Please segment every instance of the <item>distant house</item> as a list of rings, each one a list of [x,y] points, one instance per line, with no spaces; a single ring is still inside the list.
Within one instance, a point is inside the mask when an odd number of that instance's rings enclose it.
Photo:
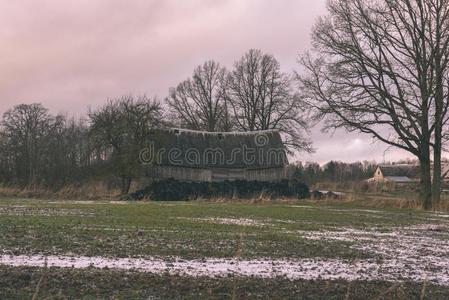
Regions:
[[[157,137],[152,143],[152,149],[147,153],[149,165],[148,172],[150,177],[159,179],[164,178],[172,178],[183,181],[212,182],[230,180],[243,180],[272,182],[281,180],[287,177],[286,167],[288,163],[286,151],[279,132],[275,130],[246,132],[213,133],[171,128],[158,131]]]
[[[419,166],[415,165],[407,165],[379,165],[376,169],[373,177],[368,181],[372,182],[381,183],[404,184],[411,184],[415,183],[419,181]]]

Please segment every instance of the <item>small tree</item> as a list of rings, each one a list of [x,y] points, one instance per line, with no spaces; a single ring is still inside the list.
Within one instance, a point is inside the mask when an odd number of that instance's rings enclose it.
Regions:
[[[111,149],[110,162],[114,172],[121,180],[121,192],[124,194],[128,193],[133,179],[137,174],[139,170],[139,152],[145,147],[152,129],[158,128],[162,121],[162,111],[159,101],[142,96],[135,98],[131,96],[125,96],[111,100],[99,110],[89,112],[89,116],[91,125],[91,136],[100,144]]]

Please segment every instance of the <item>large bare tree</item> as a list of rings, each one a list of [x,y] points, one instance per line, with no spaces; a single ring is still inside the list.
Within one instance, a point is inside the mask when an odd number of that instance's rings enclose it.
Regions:
[[[326,118],[326,128],[344,127],[349,131],[357,131],[368,134],[381,141],[411,153],[418,158],[421,166],[420,195],[425,208],[431,208],[431,152],[433,147],[435,164],[434,171],[434,198],[439,199],[441,167],[439,163],[441,159],[441,131],[447,121],[448,95],[448,44],[449,0],[330,0],[328,4],[329,16],[319,19],[313,31],[313,52],[303,58],[302,63],[306,70],[306,75],[299,76],[303,96],[318,112],[317,116]]]
[[[220,131],[227,131],[231,129],[228,111],[223,92],[223,82],[226,70],[214,61],[208,61],[201,65],[195,68],[192,78],[187,79],[181,83],[175,88],[171,88],[167,102],[172,112],[182,127],[186,127],[195,130],[203,130],[211,132]]]
[[[442,177],[441,162],[443,143],[443,138],[448,121],[449,91],[449,0],[429,0],[425,5],[421,4],[420,8],[427,16],[429,25],[425,33],[428,43],[429,51],[431,51],[431,59],[432,63],[430,80],[433,80],[434,94],[434,112],[433,112],[435,128],[433,150],[434,148],[434,160],[433,179],[432,194],[434,202],[440,202],[441,181]]]
[[[305,108],[297,95],[292,88],[292,81],[290,76],[281,72],[279,63],[272,55],[264,54],[259,50],[251,49],[240,60],[236,62],[232,71],[227,77],[226,88],[225,90],[227,101],[232,109],[235,122],[238,129],[244,131],[251,131],[277,129],[283,133],[286,145],[296,150],[301,150],[312,151],[311,144],[307,138],[307,124],[304,112]]]

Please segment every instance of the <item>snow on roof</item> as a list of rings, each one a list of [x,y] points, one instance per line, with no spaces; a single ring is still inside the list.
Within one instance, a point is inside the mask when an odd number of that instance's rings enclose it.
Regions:
[[[279,130],[275,129],[271,129],[254,131],[240,131],[220,132],[212,132],[193,130],[189,129],[179,128],[174,127],[172,128],[166,128],[163,130],[170,131],[175,131],[179,133],[182,132],[193,134],[206,135],[250,135],[252,136],[260,134],[279,133]]]

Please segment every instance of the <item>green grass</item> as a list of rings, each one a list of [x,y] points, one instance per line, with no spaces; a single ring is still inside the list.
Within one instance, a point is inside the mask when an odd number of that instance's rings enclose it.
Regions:
[[[243,257],[250,258],[267,256],[301,258],[318,256],[325,258],[353,258],[366,257],[366,254],[350,249],[347,242],[330,242],[305,240],[295,231],[312,230],[334,230],[339,227],[365,228],[383,226],[387,227],[420,223],[424,222],[426,214],[412,211],[387,210],[381,213],[365,212],[352,205],[321,206],[316,204],[300,207],[293,205],[255,205],[233,204],[181,203],[135,203],[122,205],[109,203],[85,204],[65,202],[57,203],[42,201],[0,201],[0,242],[3,252],[10,251],[15,254],[25,254],[40,253],[49,254],[72,253],[77,255],[123,257],[158,256],[178,256],[186,258],[219,257],[234,257],[240,236],[244,235]],[[248,218],[260,221],[264,226],[245,226],[215,223],[196,220],[203,218]]]
[[[392,227],[426,223],[436,223],[435,216],[429,213],[410,210],[386,209],[374,212],[360,205],[347,203],[323,204],[318,203],[270,204],[216,203],[129,203],[121,204],[105,202],[87,203],[0,199],[0,251],[6,254],[49,254],[121,257],[178,256],[186,259],[212,257],[233,258],[240,249],[242,258],[337,258],[348,259],[369,258],[370,254],[351,248],[350,242],[303,239],[300,231],[335,230],[348,227],[363,229],[380,228],[387,230]],[[47,272],[40,294],[63,298],[147,298],[151,296],[155,299],[175,298],[190,294],[192,299],[205,298],[229,298],[237,282],[236,294],[241,298],[289,298],[293,295],[314,299],[332,298],[337,299],[346,298],[349,288],[350,300],[379,295],[391,289],[389,293],[403,299],[419,298],[422,287],[417,284],[407,283],[397,286],[384,282],[349,282],[291,281],[280,278],[275,279],[233,278],[222,279],[204,278],[196,279],[176,276],[143,274],[108,270],[77,270],[0,267],[0,299],[15,299],[31,298],[41,274]],[[208,222],[207,218],[253,219],[261,226],[246,226]],[[429,285],[426,294],[443,299],[449,297],[445,289]]]

